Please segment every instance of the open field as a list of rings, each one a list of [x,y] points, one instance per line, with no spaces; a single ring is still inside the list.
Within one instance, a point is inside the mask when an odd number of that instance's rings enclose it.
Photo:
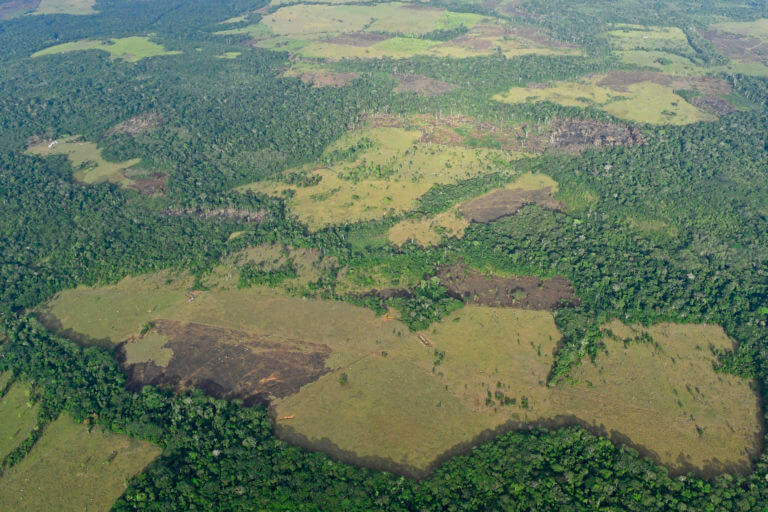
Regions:
[[[488,149],[466,149],[433,144],[419,144],[421,131],[390,127],[376,127],[351,132],[327,149],[320,162],[285,172],[311,176],[320,182],[306,186],[289,185],[285,183],[265,181],[253,183],[239,188],[276,196],[292,191],[289,206],[292,212],[312,229],[355,221],[381,218],[389,212],[402,212],[414,207],[418,198],[429,190],[432,185],[450,183],[482,174],[505,166],[511,161],[524,155]]]
[[[26,438],[36,424],[39,406],[31,401],[29,394],[29,387],[21,382],[15,382],[4,396],[0,400],[0,438],[0,460],[2,460]],[[2,480],[0,480],[0,489],[2,486]]]
[[[122,435],[107,433],[98,426],[89,431],[88,426],[76,423],[65,413],[55,421],[48,425],[43,435],[24,459],[0,477],[0,510],[37,512],[44,510],[72,510],[107,511],[126,488],[128,479],[140,472],[162,452],[157,446]]]
[[[547,388],[546,383],[560,335],[548,308],[556,307],[544,291],[572,298],[566,283],[542,283],[528,290],[526,278],[505,278],[483,285],[481,277],[471,273],[446,279],[461,293],[477,294],[477,302],[511,307],[468,305],[419,333],[411,333],[391,312],[378,318],[372,311],[345,303],[293,297],[271,288],[218,289],[186,295],[181,278],[165,286],[163,275],[127,279],[115,286],[98,289],[81,288],[58,295],[49,311],[67,313],[60,318],[61,328],[92,336],[96,334],[116,342],[136,335],[140,326],[153,321],[153,334],[122,346],[130,352],[132,343],[147,345],[124,362],[132,384],[159,383],[180,387],[198,386],[215,395],[270,402],[279,433],[294,442],[330,453],[342,459],[418,475],[432,468],[444,456],[505,429],[580,424],[638,448],[674,471],[712,472],[747,469],[751,455],[758,449],[761,425],[757,398],[748,380],[713,372],[713,349],[731,348],[732,342],[717,326],[661,324],[646,329],[652,341],[644,343],[641,330],[615,322],[605,327],[607,350],[594,365],[586,361],[572,373],[576,383]],[[502,289],[523,288],[527,297],[508,296]],[[158,297],[176,297],[156,307]],[[102,317],[97,331],[92,318]],[[493,296],[490,285],[503,291]]]
[[[753,21],[741,22],[727,22],[717,23],[711,26],[713,29],[725,32],[764,39],[768,39],[768,19],[762,18]]]
[[[119,59],[131,62],[136,62],[142,59],[150,57],[168,55],[175,55],[181,53],[176,51],[168,51],[162,46],[149,40],[149,37],[132,36],[123,38],[103,40],[84,40],[57,45],[43,49],[33,54],[32,58],[76,51],[93,50],[99,50],[108,52],[112,59]]]
[[[653,124],[686,124],[714,119],[713,115],[692,105],[675,93],[677,83],[657,83],[662,80],[658,76],[646,77],[637,74],[635,83],[616,83],[609,79],[617,74],[592,77],[573,82],[563,82],[533,87],[516,87],[505,93],[494,96],[496,100],[508,103],[542,102],[547,101],[566,106],[585,107],[594,106],[622,119]],[[680,79],[681,84],[686,79]]]
[[[9,20],[24,15],[24,14],[33,12],[40,4],[41,0],[9,0],[4,2],[0,3],[0,20]]]
[[[393,244],[401,246],[408,241],[413,241],[424,247],[435,246],[441,244],[443,237],[448,238],[454,237],[459,238],[463,237],[465,229],[469,226],[469,222],[455,207],[445,212],[429,217],[423,217],[419,219],[408,219],[401,221],[390,228],[388,234],[388,238]]]
[[[118,184],[126,187],[132,185],[133,181],[126,177],[124,173],[127,169],[139,163],[139,158],[123,162],[109,162],[103,159],[100,151],[95,143],[81,141],[78,136],[61,139],[57,141],[43,142],[29,147],[26,153],[43,156],[58,155],[66,155],[75,171],[73,176],[76,181],[85,184],[93,184],[107,182]]]
[[[99,13],[93,8],[96,0],[40,0],[39,7],[35,10],[33,14],[58,14],[81,15],[89,15]]]

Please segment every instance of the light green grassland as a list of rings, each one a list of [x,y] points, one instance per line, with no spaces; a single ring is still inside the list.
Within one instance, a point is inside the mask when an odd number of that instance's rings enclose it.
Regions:
[[[43,156],[58,155],[66,155],[75,171],[73,179],[85,184],[93,184],[107,182],[118,184],[122,186],[127,186],[134,183],[122,173],[129,168],[139,163],[139,158],[122,162],[109,162],[103,159],[100,151],[95,143],[82,141],[76,136],[59,139],[56,143],[50,142],[44,142],[29,147],[26,153]]]
[[[112,287],[80,288],[58,295],[50,310],[64,313],[60,320],[66,329],[93,334],[94,296],[110,306],[99,312],[111,319],[101,322],[98,334],[116,341],[145,322],[161,318],[219,326],[280,340],[302,340],[326,345],[332,352],[326,363],[330,373],[273,403],[278,433],[298,433],[311,447],[323,449],[324,438],[346,453],[383,458],[421,471],[458,443],[469,442],[482,432],[513,422],[525,424],[571,416],[597,428],[618,432],[655,453],[659,461],[675,468],[682,460],[698,467],[715,458],[726,464],[746,464],[759,433],[758,401],[747,380],[713,372],[711,347],[724,350],[733,344],[718,326],[661,324],[647,329],[654,342],[629,344],[606,337],[607,354],[600,355],[595,366],[587,361],[573,372],[576,383],[547,387],[546,382],[561,335],[550,312],[466,306],[418,334],[409,332],[392,311],[378,318],[372,311],[341,302],[294,297],[277,290],[258,287],[248,289],[218,288],[199,293],[192,302],[182,295],[155,308],[146,307],[161,295],[176,295],[178,283],[163,291],[163,275],[127,279]],[[621,338],[634,338],[643,330],[615,322],[605,327]],[[258,257],[266,257],[272,249],[264,248]]]
[[[239,191],[250,190],[278,197],[289,190],[294,193],[289,202],[290,210],[312,229],[357,220],[370,220],[383,217],[390,211],[399,212],[413,208],[418,198],[425,193],[435,184],[451,183],[496,170],[526,155],[487,149],[470,149],[432,144],[420,144],[421,131],[387,127],[377,127],[350,132],[327,150],[326,156],[337,150],[354,147],[357,142],[366,139],[373,142],[373,146],[354,156],[351,161],[342,161],[328,167],[318,163],[289,171],[315,174],[320,178],[319,184],[301,187],[278,182],[262,181],[239,187]],[[362,171],[359,178],[351,178]]]
[[[41,0],[40,4],[34,13],[39,15],[46,14],[90,15],[99,13],[93,8],[96,0]]]
[[[39,409],[38,404],[32,402],[30,398],[30,389],[25,383],[15,382],[0,401],[0,461],[24,440],[32,430],[36,423]],[[2,488],[2,480],[0,480],[0,488]]]
[[[226,59],[234,59],[241,55],[241,52],[233,51],[231,52],[225,52],[224,54],[217,56],[217,58]]]
[[[689,43],[685,34],[679,27],[646,27],[635,25],[616,25],[613,30],[606,32],[613,46],[620,50],[633,50],[637,49],[650,50],[675,50],[685,52],[694,52]]]
[[[136,62],[144,58],[167,55],[175,55],[181,53],[177,51],[168,51],[162,46],[149,40],[147,37],[133,36],[124,38],[101,40],[84,40],[57,45],[43,49],[33,54],[32,58],[41,56],[88,50],[99,50],[108,52],[112,59],[121,59],[130,62]]]
[[[168,340],[165,336],[153,331],[149,331],[146,335],[128,343],[125,346],[126,364],[130,365],[143,362],[151,362],[158,366],[166,367],[173,356],[173,350],[164,347]]]
[[[753,21],[741,22],[723,22],[712,25],[711,28],[721,31],[742,35],[764,39],[768,39],[768,19],[765,18],[761,18]]]
[[[573,82],[558,82],[546,88],[531,88],[515,87],[505,93],[494,96],[497,101],[515,104],[519,103],[548,101],[562,105],[581,107],[594,106],[622,119],[653,124],[667,124],[682,125],[700,121],[713,120],[714,116],[695,107],[673,92],[673,88],[650,82],[640,82],[626,86],[627,91],[619,91],[597,85],[599,77]]]
[[[107,433],[99,427],[90,429],[87,425],[77,424],[65,413],[47,427],[43,435],[23,460],[8,470],[0,479],[0,510],[17,512],[64,511],[107,511],[127,487],[128,480],[141,471],[161,453],[161,449],[155,445],[122,435]]]

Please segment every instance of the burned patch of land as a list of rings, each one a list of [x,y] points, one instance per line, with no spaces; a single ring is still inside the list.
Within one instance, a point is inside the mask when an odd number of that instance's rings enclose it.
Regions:
[[[146,195],[165,195],[167,192],[167,174],[160,172],[152,172],[143,176],[131,178],[133,183],[127,187]]]
[[[768,42],[758,38],[713,30],[700,30],[701,35],[710,42],[725,56],[732,59],[750,62],[765,62],[768,58]]]
[[[395,88],[395,92],[411,92],[425,96],[433,96],[443,94],[455,89],[456,85],[431,78],[423,75],[415,74],[409,74],[395,73],[393,76],[399,81],[399,85]]]
[[[325,40],[326,43],[364,47],[370,47],[377,43],[390,39],[390,37],[384,34],[369,32],[349,32],[351,33],[342,34]]]
[[[297,75],[299,79],[306,83],[310,83],[317,87],[323,87],[327,86],[340,87],[348,84],[360,76],[358,72],[352,72],[338,73],[326,71],[304,71]]]
[[[698,96],[700,97],[695,97],[689,100],[689,103],[703,110],[714,113],[718,115],[727,115],[737,111],[732,105],[722,98],[715,96]]]
[[[8,20],[25,12],[37,9],[41,2],[41,0],[11,0],[11,1],[0,3],[0,20]]]
[[[148,132],[158,127],[163,122],[163,115],[157,112],[148,112],[137,116],[133,117],[110,128],[106,133],[107,136],[121,134],[126,134],[134,136]]]
[[[514,214],[525,206],[534,204],[539,206],[557,211],[565,211],[565,204],[551,197],[551,186],[539,190],[509,189],[498,190],[466,202],[459,207],[459,211],[472,222],[483,223],[489,223],[503,217]]]
[[[664,86],[680,89],[686,88],[696,90],[705,95],[722,95],[729,94],[732,89],[730,84],[723,79],[707,77],[685,76],[675,76],[659,72],[647,71],[615,71],[607,74],[595,84],[601,87],[606,87],[621,92],[629,92],[628,86],[644,82],[649,82]]]
[[[566,119],[554,125],[549,135],[548,146],[571,151],[582,151],[591,147],[610,147],[624,145],[641,145],[646,143],[646,139],[638,129],[625,125],[586,120]]]
[[[330,371],[324,363],[332,351],[325,345],[299,340],[288,340],[256,335],[236,330],[194,323],[185,323],[168,320],[157,320],[153,325],[153,332],[168,339],[163,348],[172,350],[173,354],[165,367],[150,361],[127,364],[125,343],[118,346],[118,356],[127,375],[129,389],[140,389],[146,385],[165,386],[177,389],[198,388],[215,397],[230,399],[239,398],[249,404],[262,403],[298,392],[302,385],[312,382]],[[126,343],[142,343],[138,340]]]
[[[436,275],[451,294],[470,304],[494,307],[511,307],[536,310],[553,310],[558,308],[579,306],[581,302],[569,281],[562,277],[555,277],[543,280],[535,276],[512,277],[488,276],[461,263],[439,268]]]

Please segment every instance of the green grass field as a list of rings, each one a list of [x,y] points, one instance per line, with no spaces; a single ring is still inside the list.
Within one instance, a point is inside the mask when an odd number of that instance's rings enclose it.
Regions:
[[[0,401],[0,439],[0,461],[24,440],[32,430],[37,421],[39,406],[31,401],[29,387],[21,382],[15,382]],[[0,480],[0,488],[2,488],[2,480]]]
[[[157,319],[206,324],[280,340],[301,340],[326,346],[332,351],[325,365],[332,371],[294,394],[273,402],[279,431],[294,440],[299,435],[309,447],[385,459],[418,472],[427,468],[442,454],[461,443],[469,442],[482,432],[514,423],[530,425],[570,416],[601,431],[620,433],[634,444],[652,451],[658,461],[676,469],[685,464],[702,467],[714,459],[724,464],[745,465],[756,448],[760,430],[757,398],[747,380],[714,372],[712,348],[725,349],[733,343],[718,326],[661,324],[647,329],[655,343],[627,345],[606,337],[608,352],[599,357],[595,366],[586,361],[572,373],[576,383],[547,388],[546,382],[561,335],[550,312],[467,305],[419,334],[409,332],[393,312],[377,317],[372,311],[346,303],[294,297],[277,290],[258,287],[246,289],[214,285],[189,300],[184,288],[191,282],[181,278],[166,285],[167,273],[126,279],[115,286],[77,289],[60,294],[50,307],[66,329],[119,342],[146,322]],[[148,336],[146,346],[137,343],[138,360],[161,359],[162,340]],[[621,338],[634,338],[641,330],[615,322],[605,327]],[[252,257],[279,258],[283,252],[274,248],[261,248]]]
[[[84,40],[57,45],[43,49],[33,54],[33,58],[42,56],[59,54],[77,51],[94,50],[107,51],[113,59],[119,59],[131,62],[136,62],[145,58],[168,55],[175,55],[181,53],[176,51],[168,51],[162,46],[149,40],[148,37],[133,36],[123,38],[103,40]]]
[[[760,18],[754,21],[738,22],[728,22],[716,23],[710,27],[720,31],[763,39],[768,39],[768,19],[764,18]]]
[[[96,0],[41,0],[40,4],[34,13],[39,15],[46,14],[90,15],[99,13],[93,8]]]
[[[139,158],[123,162],[108,162],[101,156],[101,152],[95,143],[81,141],[79,137],[74,136],[61,139],[55,142],[44,142],[28,147],[26,153],[43,156],[58,155],[66,155],[75,171],[73,178],[82,184],[93,184],[107,182],[113,183],[123,186],[128,186],[133,183],[130,179],[125,177],[123,171],[139,163]]]
[[[161,453],[161,449],[155,445],[122,435],[107,433],[97,426],[91,430],[85,425],[76,423],[65,413],[47,427],[43,435],[24,459],[6,472],[0,479],[0,510],[19,512],[62,511],[86,510],[91,511],[107,511],[127,487],[128,480],[141,471]]]

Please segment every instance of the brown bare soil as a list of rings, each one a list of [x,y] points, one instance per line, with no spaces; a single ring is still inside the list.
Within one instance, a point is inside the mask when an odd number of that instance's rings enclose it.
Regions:
[[[117,347],[117,353],[127,375],[129,389],[137,390],[146,385],[170,387],[175,389],[198,388],[215,397],[230,399],[242,399],[246,404],[263,403],[298,392],[302,385],[312,382],[331,370],[326,367],[325,362],[331,352],[329,346],[298,340],[277,340],[271,337],[255,335],[241,331],[193,323],[185,323],[168,320],[156,320],[152,329],[169,340],[163,347],[174,351],[166,367],[158,366],[153,361],[126,365],[125,342]]]
[[[725,115],[738,111],[725,100],[716,96],[699,96],[701,97],[692,98],[689,102],[693,105],[704,110],[720,115]]]
[[[36,9],[39,5],[41,0],[12,0],[0,4],[0,20],[8,20],[22,13]]]
[[[331,86],[338,87],[346,85],[361,76],[356,72],[340,73],[336,73],[324,71],[306,71],[297,76],[304,82],[313,84],[316,87],[320,87]]]
[[[463,203],[459,208],[462,214],[471,222],[488,223],[503,217],[514,214],[525,206],[534,204],[557,211],[565,211],[565,205],[551,197],[551,186],[538,190],[504,189],[491,192],[485,195]]]
[[[768,58],[768,42],[762,40],[757,38],[722,32],[715,30],[700,30],[701,35],[712,43],[726,57],[737,60],[753,62],[765,62]]]
[[[163,119],[162,113],[154,112],[148,112],[137,116],[133,117],[110,128],[105,135],[110,136],[108,135],[126,134],[134,136],[153,130],[162,123]]]
[[[137,178],[133,178],[133,184],[128,187],[136,190],[142,194],[149,195],[165,195],[167,192],[167,174],[160,172],[152,172],[147,177]]]
[[[369,47],[379,42],[384,41],[391,38],[388,36],[383,34],[367,32],[352,32],[350,33],[342,34],[325,40],[326,43],[364,47]]]
[[[607,87],[617,91],[628,91],[627,87],[636,83],[649,82],[678,89],[695,89],[706,95],[723,95],[731,93],[731,86],[727,81],[718,78],[686,76],[674,76],[659,72],[645,71],[615,71],[609,73],[597,83],[598,86]]]
[[[401,83],[394,89],[397,92],[411,92],[425,96],[431,96],[443,94],[449,92],[458,86],[445,82],[421,75],[417,74],[405,74],[395,73],[393,76]]]
[[[201,218],[215,218],[229,220],[238,220],[246,223],[257,222],[261,222],[267,213],[263,211],[252,212],[230,208],[223,208],[211,210],[189,208],[185,209],[171,209],[166,211],[166,214],[174,216],[191,215],[195,215]]]
[[[641,145],[646,143],[646,139],[636,128],[624,125],[586,120],[567,119],[557,123],[552,127],[547,144],[551,147],[562,149],[570,152],[577,151],[582,151],[591,147],[610,147],[622,145]]]
[[[513,277],[487,276],[459,262],[459,264],[439,268],[436,275],[451,294],[458,297],[466,303],[494,307],[510,307],[537,310],[552,310],[562,307],[580,306],[581,302],[569,281],[561,276],[543,280],[535,276]]]

